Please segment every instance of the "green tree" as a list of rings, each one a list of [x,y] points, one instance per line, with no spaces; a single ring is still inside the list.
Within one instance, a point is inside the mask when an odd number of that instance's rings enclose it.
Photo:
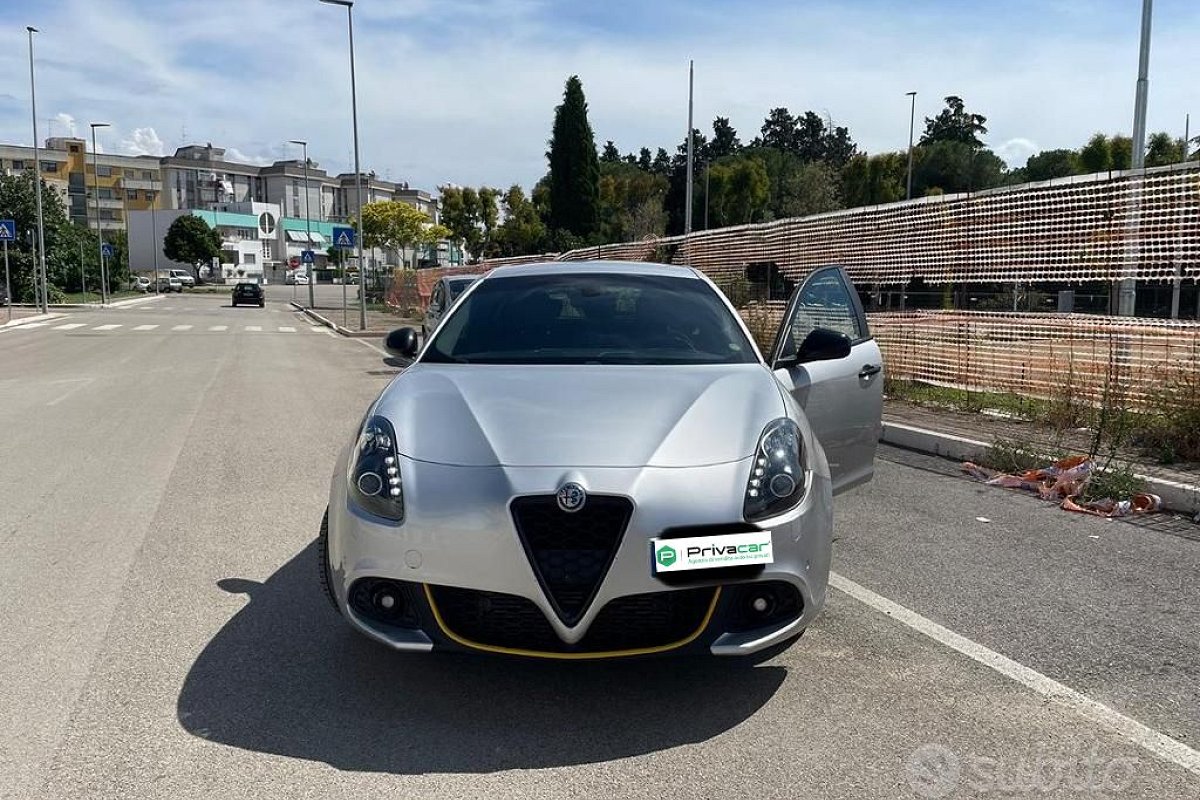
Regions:
[[[35,290],[37,230],[35,187],[35,177],[32,169],[15,175],[0,175],[0,217],[15,220],[16,240],[9,243],[10,269],[13,295],[16,302],[34,302],[37,298]],[[75,228],[67,218],[65,209],[56,192],[43,179],[41,186],[43,205],[43,230],[47,255],[47,270],[51,296],[64,285],[65,278],[55,270],[50,254],[72,247],[75,242]],[[78,273],[78,256],[76,247],[75,268]]]
[[[736,154],[742,147],[736,131],[727,117],[717,117],[712,124],[713,136],[708,146],[706,158],[711,161]]]
[[[986,117],[965,111],[964,101],[956,96],[949,96],[945,98],[946,107],[935,118],[926,118],[926,129],[920,141],[922,145],[932,144],[938,142],[953,142],[965,144],[977,149],[983,147],[983,143],[979,137],[987,134]]]
[[[621,161],[620,153],[612,140],[607,140],[599,159],[601,163],[615,163]]]
[[[1075,151],[1068,149],[1054,149],[1040,152],[1030,156],[1027,161],[1025,168],[1025,178],[1029,181],[1044,181],[1079,174],[1080,166],[1079,156]]]
[[[1161,166],[1178,163],[1183,161],[1185,143],[1182,138],[1177,138],[1166,132],[1159,132],[1150,135],[1147,146],[1145,161],[1147,167]]]
[[[659,147],[656,152],[651,165],[651,171],[656,174],[665,175],[669,175],[671,171],[671,159],[665,148]]]
[[[364,247],[396,251],[404,262],[408,264],[408,251],[419,246],[432,244],[451,235],[450,230],[442,225],[434,225],[427,214],[411,205],[401,201],[377,201],[365,204],[362,208],[362,243]]]
[[[955,141],[936,141],[917,148],[914,160],[914,196],[923,196],[929,194],[931,189],[939,189],[945,193],[978,191],[1004,184],[1006,166],[1002,160],[989,150],[976,148],[967,142]]]
[[[650,149],[646,147],[642,147],[639,152],[636,162],[637,166],[644,171],[649,172],[653,172],[653,158]]]
[[[514,184],[503,194],[502,202],[505,219],[496,229],[495,238],[496,256],[512,256],[527,255],[545,252],[547,231],[541,215],[533,202],[528,199],[520,186]]]
[[[1095,133],[1079,152],[1078,157],[1080,167],[1084,173],[1095,173],[1107,171],[1112,169],[1112,158],[1111,147],[1108,139],[1103,133]]]
[[[905,199],[907,188],[907,153],[888,152],[869,156],[860,154],[853,156],[842,170],[842,199],[847,207],[856,207],[888,203]]]
[[[621,163],[601,163],[600,194],[601,240],[605,242],[616,242],[640,239],[647,235],[660,235],[664,232],[666,217],[664,209],[664,201],[668,188],[668,179],[664,176],[651,174],[632,165]]]
[[[795,151],[797,147],[797,119],[791,115],[787,107],[777,107],[769,111],[760,130],[760,136],[755,139],[751,146],[758,147],[767,147],[787,151]]]
[[[1109,142],[1112,161],[1112,168],[1116,170],[1127,170],[1131,168],[1132,162],[1132,138],[1127,136],[1118,134],[1110,137]]]
[[[170,260],[191,265],[198,283],[200,279],[200,267],[221,254],[221,237],[205,220],[192,214],[186,214],[175,219],[168,228],[163,244],[163,254]]]
[[[709,176],[709,207],[710,227],[720,227],[747,223],[761,219],[767,207],[771,183],[762,159],[750,156],[741,156],[715,163],[711,166]]]
[[[599,166],[593,133],[587,117],[587,106],[579,76],[571,76],[566,82],[562,104],[556,108],[555,117],[548,156],[550,172],[550,190],[549,205],[551,227],[581,237],[589,237],[596,232],[599,222]]]

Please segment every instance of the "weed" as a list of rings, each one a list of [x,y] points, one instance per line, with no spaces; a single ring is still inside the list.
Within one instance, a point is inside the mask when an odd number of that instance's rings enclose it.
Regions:
[[[1054,462],[1058,458],[1047,453],[1030,442],[998,438],[991,445],[981,459],[982,465],[1006,474],[1018,474],[1043,467]]]
[[[1083,489],[1082,496],[1083,500],[1093,500],[1110,499],[1125,500],[1140,492],[1144,492],[1146,488],[1145,482],[1136,476],[1131,466],[1127,464],[1116,466],[1111,463],[1093,472]]]

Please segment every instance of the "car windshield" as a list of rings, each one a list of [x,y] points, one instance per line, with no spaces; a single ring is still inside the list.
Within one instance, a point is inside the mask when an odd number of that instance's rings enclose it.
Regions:
[[[487,280],[462,301],[438,331],[421,358],[423,362],[494,364],[645,364],[649,365],[750,363],[757,360],[754,350],[733,315],[706,282],[697,279],[654,275],[605,274],[504,276]]]
[[[449,299],[454,300],[466,290],[469,286],[475,282],[476,277],[469,277],[471,278],[451,279],[446,281],[448,291]]]

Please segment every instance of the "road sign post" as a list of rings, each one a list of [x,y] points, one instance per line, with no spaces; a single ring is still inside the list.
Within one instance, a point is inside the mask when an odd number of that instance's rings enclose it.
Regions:
[[[356,232],[354,228],[342,226],[333,226],[332,232],[333,245],[341,250],[349,250],[354,248],[356,240]],[[341,255],[341,275],[343,302],[343,327],[347,327],[348,321],[347,277],[345,264],[346,254]],[[361,263],[360,266],[359,264],[361,282]],[[362,287],[360,282],[360,292]]]
[[[12,321],[12,312],[13,298],[11,288],[8,248],[9,241],[15,240],[16,225],[14,220],[0,220],[0,239],[3,243],[5,278],[5,293],[8,315],[8,321]]]

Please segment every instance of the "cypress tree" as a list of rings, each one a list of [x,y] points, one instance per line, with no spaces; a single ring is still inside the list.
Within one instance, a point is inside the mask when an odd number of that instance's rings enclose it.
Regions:
[[[556,109],[550,148],[548,155],[550,174],[550,227],[582,237],[590,237],[597,231],[599,224],[599,166],[592,129],[587,118],[587,106],[579,76],[571,76],[566,82],[563,101]]]

